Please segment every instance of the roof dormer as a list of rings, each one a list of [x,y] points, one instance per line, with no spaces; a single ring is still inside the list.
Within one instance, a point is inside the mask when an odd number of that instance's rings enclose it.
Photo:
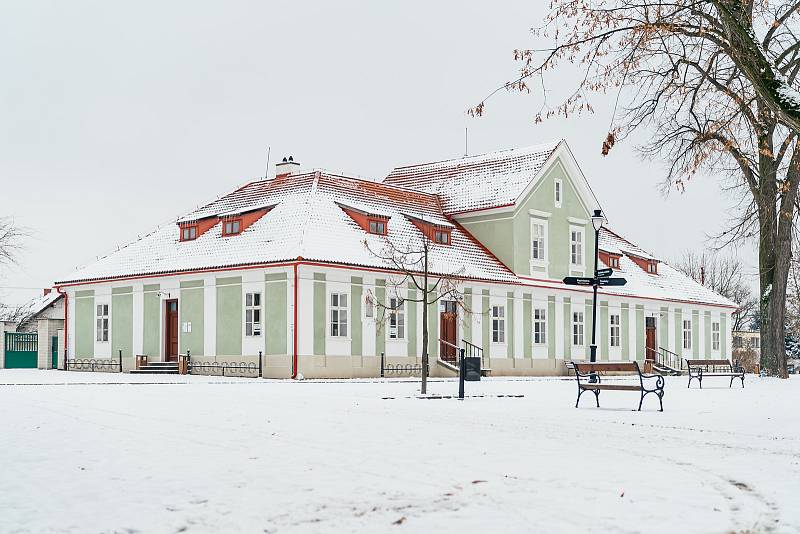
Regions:
[[[643,270],[649,274],[656,275],[658,274],[658,266],[659,260],[642,256],[627,252],[624,253]]]
[[[601,261],[610,268],[615,269],[620,269],[620,263],[621,255],[616,253],[611,252],[602,250],[598,250],[598,254]]]
[[[216,225],[219,219],[215,216],[210,217],[205,217],[197,220],[185,219],[178,222],[179,230],[179,241],[190,241],[195,240],[211,228]]]
[[[406,214],[404,215],[429,239],[435,243],[449,246],[452,242],[452,230],[454,226],[450,223],[427,221],[421,218]]]
[[[384,236],[388,234],[388,225],[390,217],[389,215],[372,212],[362,209],[342,204],[337,202],[338,206],[357,224],[365,231],[371,234]]]

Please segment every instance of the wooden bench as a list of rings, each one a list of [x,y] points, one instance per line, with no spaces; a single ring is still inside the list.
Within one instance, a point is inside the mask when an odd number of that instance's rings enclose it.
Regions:
[[[641,395],[638,410],[641,411],[642,403],[645,396],[650,393],[654,393],[658,397],[661,411],[663,412],[664,378],[660,375],[642,373],[637,362],[572,362],[572,367],[576,376],[578,388],[578,396],[576,402],[577,409],[582,394],[587,391],[595,393],[597,406],[599,408],[599,395],[602,390],[619,391],[639,391]],[[602,374],[606,372],[637,373],[639,380],[639,384],[602,383]]]
[[[730,377],[729,388],[732,387],[732,383],[735,378],[740,378],[742,386],[744,388],[744,370],[741,366],[735,365],[729,360],[719,359],[715,360],[711,359],[699,360],[701,359],[684,359],[688,370],[689,378],[687,388],[690,386],[693,379],[697,379],[702,389],[702,379],[709,376],[716,377]]]

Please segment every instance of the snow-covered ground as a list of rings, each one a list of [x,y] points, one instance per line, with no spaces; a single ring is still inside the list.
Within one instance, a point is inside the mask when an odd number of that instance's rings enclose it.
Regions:
[[[705,388],[686,390],[686,378],[668,378],[664,413],[657,412],[656,398],[645,400],[646,411],[635,412],[639,396],[629,392],[603,392],[598,410],[590,394],[583,396],[581,409],[574,409],[575,382],[556,379],[493,379],[467,384],[467,393],[488,395],[465,399],[418,399],[416,381],[363,381],[299,382],[225,378],[140,376],[52,371],[2,370],[0,378],[0,532],[8,532],[514,532],[800,532],[800,381],[747,377],[746,388],[727,389],[727,379],[706,380]],[[432,393],[455,394],[456,381],[432,381]]]

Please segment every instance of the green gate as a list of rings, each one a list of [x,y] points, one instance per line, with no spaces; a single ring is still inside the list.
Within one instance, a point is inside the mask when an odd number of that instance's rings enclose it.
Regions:
[[[58,366],[58,349],[59,351],[58,342],[58,337],[54,335],[51,339],[51,347],[52,368],[57,370]]]
[[[38,358],[38,333],[16,332],[5,332],[5,368],[37,368]]]

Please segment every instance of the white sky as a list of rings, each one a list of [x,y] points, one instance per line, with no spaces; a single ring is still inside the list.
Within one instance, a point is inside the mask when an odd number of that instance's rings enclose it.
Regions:
[[[638,160],[631,144],[617,145],[605,159],[598,151],[609,126],[609,98],[595,99],[596,115],[532,123],[542,95],[500,94],[488,103],[486,117],[470,120],[464,111],[515,73],[512,49],[533,46],[528,28],[541,23],[544,2],[517,1],[387,2],[340,0],[333,2],[106,2],[5,2],[0,9],[0,215],[9,215],[33,234],[16,267],[0,268],[0,301],[23,302],[64,274],[206,201],[264,173],[267,146],[272,146],[272,162],[290,153],[307,168],[326,168],[380,180],[396,165],[454,157],[464,153],[464,128],[469,127],[469,153],[535,144],[557,138],[566,138],[607,214],[613,228],[663,259],[671,259],[688,249],[701,250],[708,246],[707,235],[723,229],[730,204],[714,178],[695,177],[684,194],[660,195],[663,166]],[[569,74],[554,72],[549,79],[552,101],[572,87]],[[750,250],[741,253],[754,274],[755,255]]]

